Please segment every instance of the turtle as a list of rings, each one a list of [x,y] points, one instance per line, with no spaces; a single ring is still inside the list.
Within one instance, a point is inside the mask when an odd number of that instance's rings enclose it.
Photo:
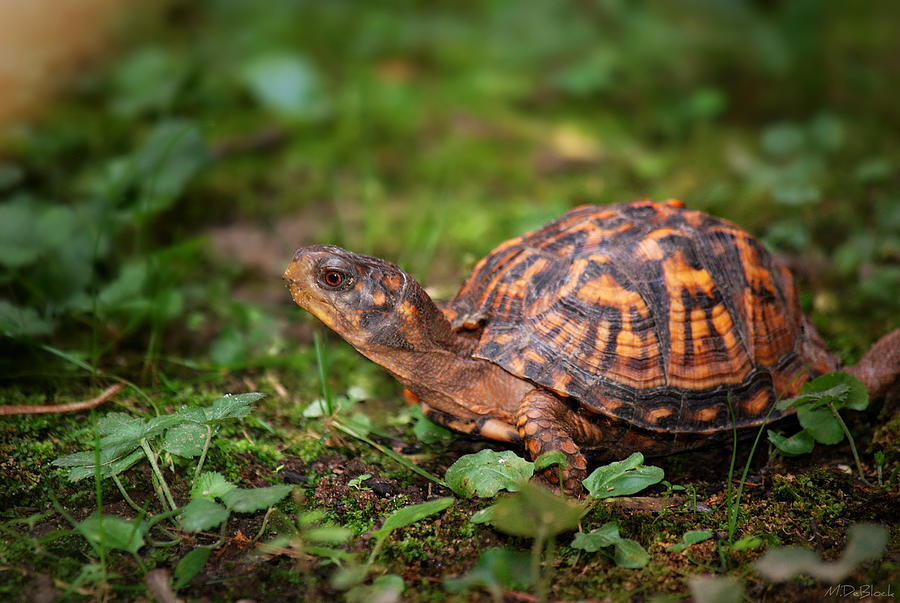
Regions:
[[[452,300],[439,307],[412,276],[390,262],[325,244],[298,248],[283,276],[295,302],[396,378],[431,421],[464,434],[522,445],[531,459],[558,449],[568,460],[561,477],[565,492],[579,493],[587,471],[587,454],[616,458],[638,451],[652,457],[695,448],[737,431],[745,433],[789,413],[771,407],[777,399],[797,394],[805,381],[842,368],[801,308],[792,276],[758,240],[731,222],[686,207],[680,200],[646,201],[576,207],[539,229],[502,243],[481,260]],[[898,328],[882,338],[849,372],[862,380],[871,396],[878,396],[895,383],[900,369],[900,332]],[[560,476],[547,470],[542,478],[559,485]]]

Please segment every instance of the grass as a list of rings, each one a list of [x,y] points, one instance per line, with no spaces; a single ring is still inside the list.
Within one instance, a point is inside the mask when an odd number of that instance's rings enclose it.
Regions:
[[[531,551],[531,542],[467,520],[488,501],[460,498],[447,510],[378,538],[371,533],[392,512],[451,493],[410,467],[440,479],[452,462],[492,444],[422,431],[393,380],[292,305],[279,277],[296,246],[330,242],[387,258],[412,272],[438,300],[451,296],[479,258],[500,242],[544,223],[575,204],[672,197],[743,225],[786,261],[797,276],[803,307],[838,356],[854,362],[878,336],[900,325],[900,195],[900,143],[888,133],[900,127],[892,70],[898,42],[885,28],[898,17],[894,5],[700,3],[675,6],[661,2],[407,4],[399,11],[372,4],[206,2],[168,6],[131,28],[121,46],[34,122],[8,134],[0,163],[0,397],[5,405],[88,401],[113,382],[129,385],[104,407],[73,415],[0,416],[0,597],[26,599],[44,582],[75,600],[148,596],[141,566],[168,570],[186,598],[277,600],[302,591],[310,601],[344,596],[332,582],[336,563],[373,559],[360,590],[397,587],[379,573],[402,577],[405,600],[489,599],[498,585],[451,596],[442,580],[469,574],[486,550]],[[751,463],[740,445],[735,467],[748,462],[738,510],[729,511],[729,458],[713,450],[655,460],[670,486],[652,486],[642,499],[594,504],[581,523],[585,534],[612,522],[650,554],[644,569],[619,568],[607,556],[571,547],[571,533],[558,535],[555,556],[542,559],[550,598],[686,596],[690,577],[710,571],[740,579],[751,598],[808,599],[826,591],[809,578],[774,586],[753,573],[752,564],[767,549],[796,543],[833,558],[843,550],[849,523],[866,521],[896,526],[900,464],[895,406],[878,404],[842,417],[871,485],[845,472],[852,453],[845,442],[790,459],[759,446]],[[227,391],[266,393],[246,419],[220,425],[202,464],[244,490],[289,482],[295,490],[269,513],[232,513],[223,531],[184,532],[175,521],[150,529],[146,539],[176,543],[129,551],[95,547],[63,517],[80,525],[93,514],[137,520],[121,489],[150,514],[187,504],[198,463],[151,448],[156,467],[138,464],[114,481],[70,483],[52,460],[93,446],[96,422],[113,410],[146,420],[208,405]],[[884,586],[897,579],[898,532],[891,530],[884,559],[862,565],[847,581]],[[190,581],[178,563],[203,545],[216,548]],[[665,550],[697,529],[713,535],[678,552]],[[329,527],[348,528],[353,536],[332,543],[315,540]],[[329,408],[321,417],[304,412],[318,398]],[[758,535],[758,548],[723,547]],[[153,483],[170,486],[161,503]],[[258,548],[282,538],[276,552]]]

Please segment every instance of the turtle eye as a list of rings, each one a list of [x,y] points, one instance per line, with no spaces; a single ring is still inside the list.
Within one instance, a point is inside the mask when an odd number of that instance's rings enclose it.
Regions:
[[[333,268],[325,268],[320,272],[319,281],[325,288],[335,290],[344,288],[348,285],[351,278],[346,272]]]

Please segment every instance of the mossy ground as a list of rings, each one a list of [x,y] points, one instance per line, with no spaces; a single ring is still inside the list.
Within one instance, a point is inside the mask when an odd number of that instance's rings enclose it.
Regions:
[[[450,297],[478,259],[500,242],[537,226],[577,204],[670,197],[737,222],[764,241],[796,274],[804,308],[837,355],[852,363],[880,335],[900,325],[900,150],[896,74],[898,4],[587,2],[405,3],[401,9],[370,3],[242,3],[208,0],[143,11],[104,64],[92,66],[39,120],[8,133],[0,165],[1,398],[4,405],[36,405],[88,399],[120,378],[133,383],[103,407],[75,415],[0,416],[0,598],[145,599],[144,569],[173,569],[191,549],[218,543],[208,563],[178,595],[193,600],[336,600],[344,594],[331,583],[337,565],[311,551],[296,523],[310,510],[354,533],[340,548],[365,561],[374,545],[371,529],[396,508],[450,493],[304,410],[323,393],[313,335],[323,342],[329,391],[350,401],[338,420],[363,412],[376,428],[371,437],[439,477],[454,460],[489,444],[460,437],[434,444],[419,443],[398,384],[291,304],[279,278],[295,246],[331,242],[388,258],[416,275],[437,299]],[[589,530],[611,521],[648,551],[651,562],[641,570],[618,568],[606,555],[575,550],[564,533],[546,564],[552,600],[647,600],[658,595],[687,598],[689,578],[702,573],[737,577],[751,600],[800,601],[825,599],[827,587],[806,577],[773,586],[754,572],[752,563],[769,547],[800,544],[833,560],[843,549],[849,524],[866,521],[890,527],[886,555],[859,568],[844,582],[884,589],[900,581],[900,422],[896,398],[876,403],[865,413],[846,412],[870,485],[859,480],[846,442],[790,460],[760,445],[745,484],[735,538],[758,534],[764,546],[736,552],[727,547],[726,491],[731,450],[726,446],[652,460],[681,491],[654,485],[636,500],[599,503],[581,522]],[[266,393],[249,418],[222,426],[205,464],[243,488],[290,482],[296,490],[270,514],[234,514],[222,533],[155,532],[138,557],[114,551],[105,555],[106,578],[78,578],[99,556],[61,515],[83,520],[99,506],[93,480],[70,483],[53,459],[92,446],[96,421],[110,410],[152,416],[246,390]],[[485,590],[450,595],[442,580],[468,572],[486,548],[529,550],[532,543],[468,521],[488,501],[460,499],[446,512],[390,534],[376,561],[377,571],[400,575],[409,601],[491,600]],[[122,475],[125,488],[138,504],[158,513],[149,470],[141,463]],[[192,464],[176,457],[163,467],[179,502],[187,501]],[[108,479],[100,489],[104,514],[135,517]],[[678,554],[665,549],[696,529],[709,529],[714,537]],[[292,545],[272,552],[262,546],[279,534],[293,537]],[[534,601],[533,591],[505,592],[508,601]],[[879,484],[875,453],[884,453]]]

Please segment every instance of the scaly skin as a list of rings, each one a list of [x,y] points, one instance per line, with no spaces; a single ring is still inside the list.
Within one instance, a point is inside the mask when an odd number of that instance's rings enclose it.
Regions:
[[[531,459],[554,449],[563,452],[569,462],[562,472],[564,491],[579,494],[588,467],[583,452],[597,449],[616,459],[635,451],[657,456],[696,447],[732,430],[724,400],[733,395],[739,430],[756,430],[775,396],[794,393],[811,376],[839,368],[836,360],[799,309],[790,274],[775,267],[760,245],[734,226],[686,209],[675,201],[664,204],[640,203],[574,210],[547,227],[566,229],[522,245],[519,238],[503,244],[481,263],[456,299],[457,305],[442,312],[413,278],[389,262],[326,245],[298,249],[284,276],[294,300],[403,383],[429,419],[456,431],[506,442],[522,442]],[[668,306],[655,310],[665,317],[681,307],[685,322],[656,323],[631,281],[613,268],[597,240],[628,232],[619,226],[603,231],[605,216],[621,225],[620,212],[651,212],[658,229],[648,236],[650,255],[661,253],[657,242],[674,235],[687,245],[692,234],[705,227],[720,234],[713,240],[722,262],[731,256],[723,240],[731,240],[743,259],[740,264],[705,268],[686,259],[689,247],[677,248],[672,257],[680,258],[664,276],[670,289]],[[900,370],[900,329],[878,341],[857,366],[845,369],[862,380],[872,398],[897,389]],[[582,235],[596,239],[590,255],[565,271],[566,254],[555,256],[555,269],[544,252],[525,269],[525,257],[539,245]],[[724,375],[719,382],[704,359],[729,359],[719,367],[751,367],[745,373]],[[598,363],[596,375],[565,373],[566,363],[582,363],[578,371]],[[655,340],[673,355],[642,356],[634,350],[655,351],[646,342]],[[635,383],[648,376],[650,385],[630,385],[608,377],[612,370]],[[751,302],[742,306],[741,278],[752,284]],[[559,485],[558,468],[550,467],[542,476],[550,485]],[[775,328],[782,343],[777,353],[764,336]],[[616,326],[604,308],[609,308],[628,318]],[[524,318],[533,321],[524,326],[511,310],[517,303]],[[727,268],[740,268],[744,275],[727,278]],[[757,349],[757,355],[742,360],[743,349]],[[685,385],[669,386],[665,379],[678,377]],[[731,319],[746,311],[749,324]],[[715,305],[697,307],[708,294]],[[668,377],[658,371],[667,366],[676,373]],[[533,322],[544,312],[548,323]],[[546,333],[536,340],[529,329]],[[490,260],[504,266],[491,269]],[[556,311],[550,305],[567,302]],[[721,355],[713,351],[727,343]]]

